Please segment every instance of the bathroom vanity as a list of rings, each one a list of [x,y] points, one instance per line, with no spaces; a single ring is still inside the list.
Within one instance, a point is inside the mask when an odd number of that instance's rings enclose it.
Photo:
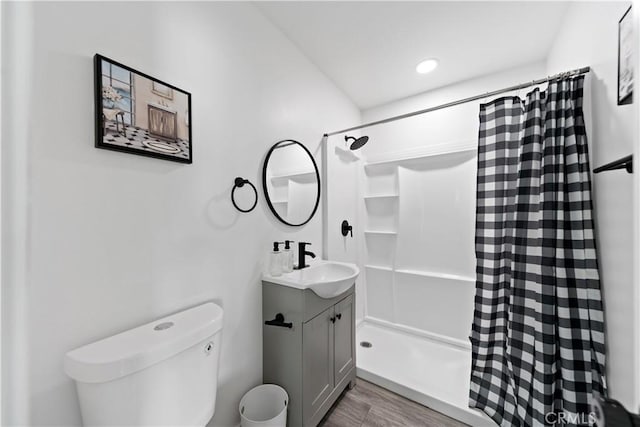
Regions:
[[[355,277],[349,287],[339,294],[328,298],[321,297],[309,288],[302,289],[271,282],[266,276],[263,280],[263,382],[281,385],[289,393],[288,426],[316,426],[347,386],[353,387],[355,379]]]

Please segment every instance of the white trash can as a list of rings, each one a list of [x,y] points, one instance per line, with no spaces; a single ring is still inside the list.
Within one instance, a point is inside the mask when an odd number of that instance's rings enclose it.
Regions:
[[[241,417],[241,427],[286,427],[288,402],[289,400],[287,392],[280,386],[272,384],[265,384],[256,387],[247,392],[240,401],[239,410]]]

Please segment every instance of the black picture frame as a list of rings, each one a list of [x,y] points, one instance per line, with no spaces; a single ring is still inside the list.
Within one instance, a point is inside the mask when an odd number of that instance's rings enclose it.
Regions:
[[[94,55],[95,100],[95,148],[104,149],[188,164],[193,163],[193,150],[191,108],[191,93],[99,54]],[[171,89],[172,97],[163,96],[152,90],[159,85]]]
[[[618,23],[618,54],[617,95],[617,104],[622,105],[631,104],[633,101],[633,82],[634,78],[633,59],[633,26],[631,10],[631,5],[622,17]]]
[[[293,227],[298,227],[303,226],[309,222],[314,216],[318,209],[321,195],[321,186],[319,170],[314,158],[310,151],[300,142],[292,139],[280,140],[272,146],[267,153],[264,160],[262,174],[262,182],[264,195],[268,206],[273,215],[281,222],[286,225]],[[314,206],[308,218],[300,223],[292,223],[283,218],[276,209],[269,193],[267,180],[268,176],[267,170],[269,161],[274,150],[278,148],[280,144],[295,145],[300,146],[309,157],[314,168],[315,177],[317,185],[317,192]]]

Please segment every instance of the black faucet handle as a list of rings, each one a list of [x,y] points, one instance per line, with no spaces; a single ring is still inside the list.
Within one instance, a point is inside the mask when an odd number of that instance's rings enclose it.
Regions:
[[[341,224],[341,233],[345,238],[350,232],[351,237],[353,237],[353,229],[352,225],[349,224],[347,220],[343,220],[343,221]]]
[[[294,269],[301,269],[307,267],[305,260],[305,256],[309,255],[313,258],[315,258],[315,254],[309,251],[307,251],[306,246],[312,244],[309,242],[305,242],[299,241],[298,244],[298,264],[296,268]]]

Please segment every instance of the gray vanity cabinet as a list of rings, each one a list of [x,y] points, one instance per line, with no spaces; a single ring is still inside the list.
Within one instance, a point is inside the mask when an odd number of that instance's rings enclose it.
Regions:
[[[347,386],[352,386],[355,379],[355,301],[354,286],[335,298],[327,299],[320,298],[310,290],[302,290],[263,281],[263,382],[283,386],[289,395],[288,427],[316,426]],[[274,320],[278,312],[283,315],[285,324],[291,323],[291,327],[264,324],[264,322]]]
[[[305,414],[315,414],[334,389],[334,365],[333,361],[334,339],[334,326],[330,320],[334,315],[332,307],[303,324],[303,361],[303,410]]]
[[[355,312],[353,294],[335,305],[335,312],[336,320],[334,326],[334,376],[336,384],[341,382],[355,366]]]

